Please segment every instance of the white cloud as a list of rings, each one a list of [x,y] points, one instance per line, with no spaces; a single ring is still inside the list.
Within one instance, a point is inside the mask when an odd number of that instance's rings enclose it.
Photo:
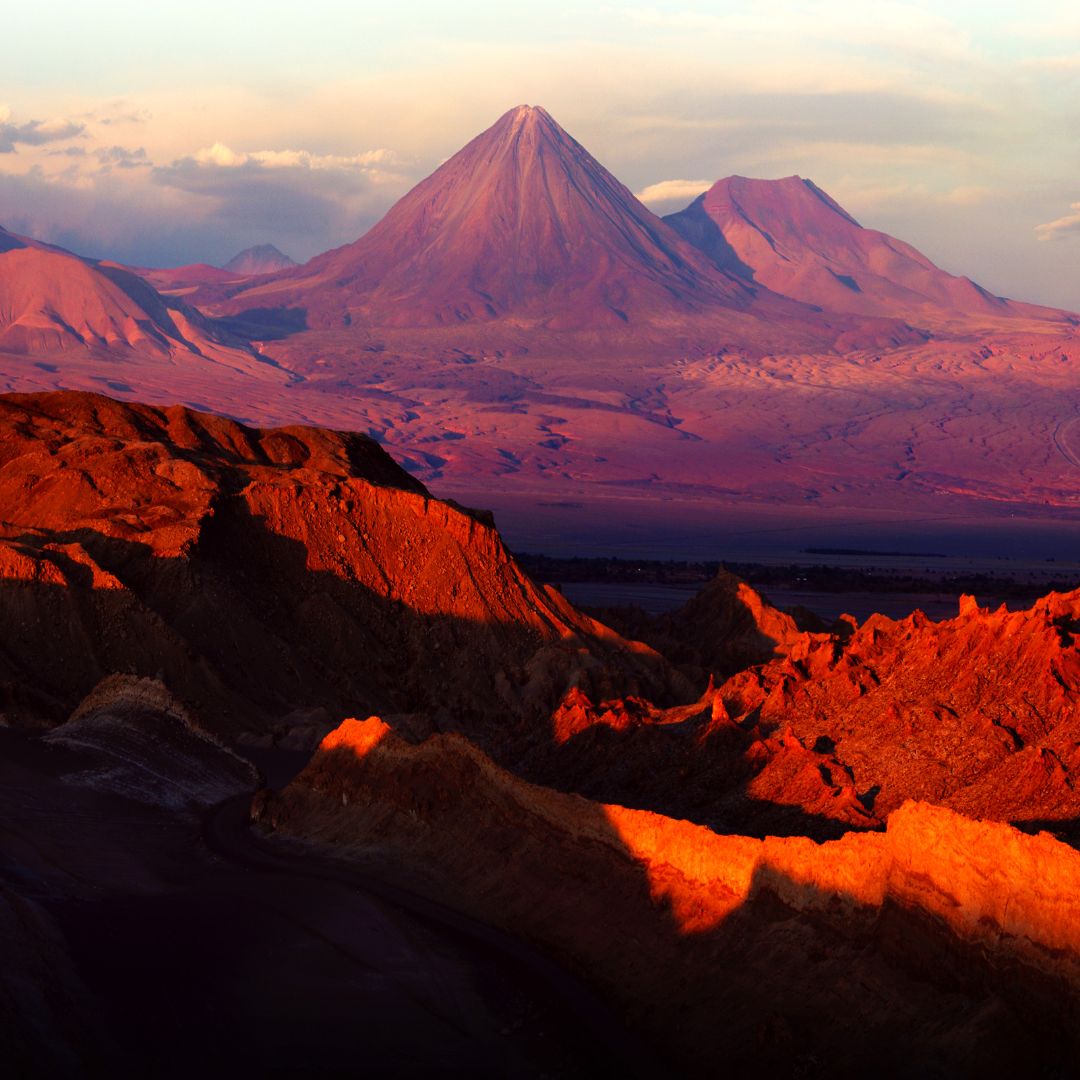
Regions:
[[[220,142],[215,142],[212,146],[198,150],[194,155],[194,160],[200,164],[209,165],[225,168],[239,167],[247,162],[247,155],[237,153]]]
[[[1080,233],[1080,202],[1071,203],[1071,209],[1075,212],[1035,227],[1035,233],[1040,240],[1046,241],[1063,239],[1067,235],[1073,233]]]
[[[216,142],[212,145],[199,150],[192,156],[195,163],[221,168],[235,168],[250,166],[272,169],[300,169],[317,170],[357,168],[371,170],[378,166],[395,164],[397,159],[393,151],[383,148],[348,156],[315,154],[305,150],[261,150],[248,153],[235,151],[221,142]]]
[[[692,200],[707,190],[712,186],[713,181],[702,180],[670,179],[648,185],[641,191],[636,193],[636,197],[646,204],[659,203],[680,200]]]

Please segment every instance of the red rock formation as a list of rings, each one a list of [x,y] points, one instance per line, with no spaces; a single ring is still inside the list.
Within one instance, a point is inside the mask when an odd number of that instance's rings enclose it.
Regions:
[[[892,815],[885,833],[853,835],[820,846],[805,838],[755,840],[717,834],[686,822],[560,794],[524,783],[499,768],[459,736],[436,736],[411,746],[374,718],[347,722],[325,740],[308,768],[280,795],[260,795],[253,810],[257,820],[282,835],[319,845],[544,944],[575,964],[686,1065],[705,1073],[723,1063],[735,1072],[778,1070],[825,1059],[842,1075],[880,1066],[881,1053],[896,1053],[898,1061],[975,1072],[1028,1061],[1075,1063],[1078,1048],[1072,1031],[1080,989],[1080,855],[1046,835],[1030,837],[1004,825],[972,821],[945,809],[910,802]],[[952,972],[959,956],[965,973],[959,983]]]
[[[724,678],[753,665],[764,663],[786,652],[793,643],[803,640],[802,629],[793,616],[776,608],[750,586],[725,570],[721,570],[715,578],[676,611],[650,617],[641,612],[615,610],[602,612],[602,617],[625,634],[647,642],[701,681],[709,674]]]
[[[844,766],[859,792],[874,792],[874,810],[885,815],[908,799],[925,799],[986,818],[1067,823],[1080,815],[1074,772],[1080,761],[1080,657],[1074,643],[1074,628],[1080,625],[1080,593],[1049,595],[1027,611],[986,611],[965,597],[956,619],[934,624],[919,613],[898,622],[877,615],[866,621],[845,645],[809,636],[802,647],[758,670],[735,676],[718,690],[731,716],[764,731],[788,728],[805,743],[827,745]]]
[[[958,618],[935,624],[919,613],[899,622],[875,615],[849,637],[793,631],[792,623],[777,623],[785,642],[778,657],[712,685],[695,705],[659,709],[646,700],[592,697],[580,689],[571,690],[551,716],[551,736],[515,759],[521,773],[534,781],[601,800],[673,814],[721,830],[753,834],[807,834],[823,840],[853,828],[877,827],[906,800],[924,800],[990,820],[1037,823],[1073,838],[1080,838],[1077,772],[1080,767],[1080,657],[1074,644],[1074,628],[1080,627],[1080,592],[1046,597],[1027,612],[984,611],[966,597]],[[634,630],[672,659],[685,660],[693,638],[661,637],[637,626]],[[723,644],[722,636],[706,637],[701,648]],[[735,644],[749,640],[728,622]],[[714,611],[703,593],[698,613]],[[708,619],[680,626],[710,628]]]
[[[669,669],[651,649],[633,645],[571,608],[556,591],[539,589],[521,572],[484,516],[435,500],[366,436],[297,427],[262,431],[185,409],[127,406],[90,394],[8,396],[0,400],[1,603],[6,613],[1,669],[8,718],[62,718],[106,673],[164,674],[168,687],[221,731],[266,724],[301,709],[324,708],[337,718],[358,705],[398,713],[428,711],[438,723],[456,725],[479,719],[509,730],[525,715],[546,715],[574,679],[598,694],[642,691],[663,697]]]

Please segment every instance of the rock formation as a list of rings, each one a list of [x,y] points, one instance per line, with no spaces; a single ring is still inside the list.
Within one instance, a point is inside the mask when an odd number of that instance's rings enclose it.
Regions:
[[[755,840],[717,834],[690,823],[537,788],[500,769],[460,736],[435,736],[411,745],[376,718],[346,722],[325,740],[309,766],[282,794],[258,797],[254,817],[277,834],[361,863],[553,949],[611,995],[685,1067],[707,1075],[722,1062],[735,1074],[812,1068],[823,1061],[843,1076],[877,1069],[888,1059],[913,1074],[923,1068],[972,1073],[1014,1066],[1061,1068],[1076,1061],[1075,1019],[1080,985],[1080,855],[1047,835],[1029,837],[1005,825],[976,822],[922,803],[907,803],[890,816],[886,832],[855,834],[821,846],[805,838]]]
[[[233,796],[252,790],[258,778],[254,767],[201,728],[159,680],[120,675],[106,677],[79,706],[68,721],[45,734],[45,742],[80,751],[89,766],[69,777],[75,782],[172,810],[185,811],[207,808]]]
[[[222,732],[264,728],[298,710],[321,708],[335,716],[376,707],[390,713],[426,712],[433,723],[489,725],[510,730],[526,716],[545,715],[574,681],[598,695],[645,692],[662,699],[681,683],[653,650],[633,644],[571,608],[557,592],[536,587],[516,565],[486,517],[434,499],[366,436],[299,427],[262,431],[179,407],[154,410],[79,393],[0,398],[0,501],[4,505],[0,600],[10,632],[0,664],[4,711],[9,723],[62,720],[102,677],[116,671],[161,677],[178,698]]]

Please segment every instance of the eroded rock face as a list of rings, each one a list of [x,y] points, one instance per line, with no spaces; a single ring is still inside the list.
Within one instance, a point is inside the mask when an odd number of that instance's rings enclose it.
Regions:
[[[80,705],[69,720],[45,735],[45,741],[79,751],[92,764],[69,776],[71,781],[146,803],[181,812],[202,809],[255,788],[259,777],[254,767],[201,728],[159,680],[115,674],[103,680]]]
[[[527,579],[483,516],[434,499],[366,436],[299,427],[262,431],[183,408],[130,406],[92,395],[65,393],[0,398],[0,501],[5,509],[0,544],[0,605],[6,630],[0,670],[1,708],[9,722],[61,721],[104,675],[117,671],[160,677],[217,733],[265,727],[299,709],[323,708],[336,720],[353,711],[428,712],[444,723],[510,728],[527,716],[545,715],[574,680],[598,694],[643,693],[662,699],[674,684],[668,666],[647,647],[630,644]]]
[[[673,612],[652,616],[635,609],[613,610],[610,614],[611,623],[624,634],[647,642],[685,670],[689,676],[704,682],[708,675],[724,678],[787,653],[809,627],[799,624],[793,616],[775,607],[751,586],[726,570],[721,570],[716,577],[681,607]],[[609,619],[609,612],[601,612],[601,618]]]
[[[1080,854],[1047,835],[1027,836],[1003,824],[972,821],[944,808],[909,802],[890,816],[886,832],[852,834],[821,846],[806,838],[723,837],[695,824],[534,787],[505,772],[459,735],[436,736],[411,745],[376,718],[346,722],[326,739],[306,770],[280,795],[258,797],[253,816],[277,834],[316,844],[553,948],[617,1000],[682,1062],[696,1070],[805,1068],[824,1060],[841,1073],[880,1067],[881,1053],[894,1053],[901,1069],[960,1069],[969,1075],[1027,1062],[1060,1068],[1076,1062],[1075,1024],[1080,972]]]
[[[790,732],[806,745],[828,745],[859,793],[874,791],[873,811],[882,818],[910,798],[945,804],[965,813],[1006,820],[1065,822],[1080,813],[1073,777],[1080,748],[1080,660],[1073,631],[1080,625],[1080,592],[1049,595],[1024,612],[986,611],[966,597],[956,618],[935,624],[919,613],[898,622],[878,615],[866,621],[844,646],[812,637],[782,659],[732,678],[718,690],[734,722]]]
[[[641,699],[597,699],[577,689],[566,695],[552,716],[550,741],[519,762],[523,774],[536,781],[598,799],[684,817],[726,832],[799,834],[827,840],[853,828],[877,828],[908,799],[949,806],[971,816],[1045,827],[1075,840],[1080,811],[1075,772],[1080,765],[1080,656],[1074,643],[1080,623],[1080,592],[1047,596],[1026,611],[984,610],[966,597],[956,618],[933,623],[919,612],[900,622],[876,615],[857,628],[845,623],[842,633],[800,633],[785,614],[768,647],[775,656],[708,687],[696,705],[665,709]],[[668,620],[701,628],[701,651],[752,640],[759,624],[747,620],[749,635],[726,622],[727,633],[684,618],[691,604]],[[666,655],[685,659],[694,636],[681,636]],[[707,612],[707,591],[695,601]],[[704,673],[683,663],[683,671]]]

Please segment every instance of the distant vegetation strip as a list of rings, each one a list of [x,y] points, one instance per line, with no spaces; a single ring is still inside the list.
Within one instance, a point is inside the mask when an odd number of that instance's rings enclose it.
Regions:
[[[1000,575],[981,572],[946,574],[939,573],[919,574],[887,568],[803,564],[769,565],[743,562],[639,560],[598,557],[558,558],[534,553],[517,553],[517,560],[535,580],[548,583],[629,583],[674,586],[700,586],[713,579],[721,569],[727,570],[759,589],[846,593],[928,593],[960,596],[966,594],[1028,604],[1049,592],[1066,592],[1076,587],[1077,582],[1061,576],[1053,578],[1017,573]],[[826,554],[826,549],[816,549],[815,554]],[[839,549],[828,549],[831,555]]]

